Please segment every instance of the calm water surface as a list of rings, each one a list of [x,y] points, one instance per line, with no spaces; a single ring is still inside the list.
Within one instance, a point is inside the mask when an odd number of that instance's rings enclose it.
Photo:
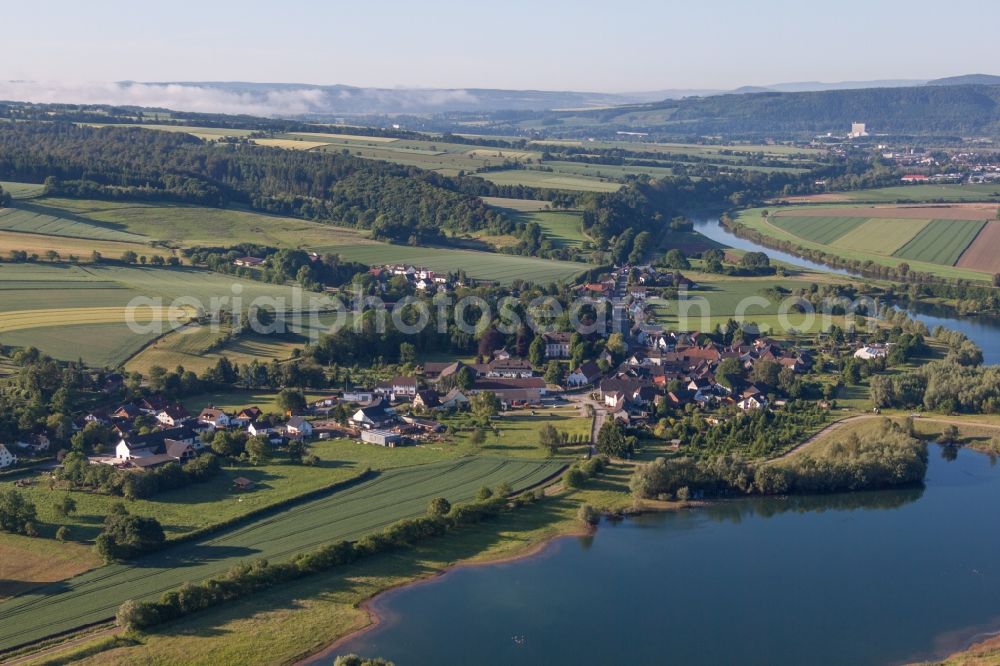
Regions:
[[[987,456],[963,450],[953,462],[944,460],[938,447],[932,447],[926,488],[793,499],[738,500],[705,508],[603,524],[593,537],[560,539],[538,557],[494,566],[457,569],[433,581],[385,594],[374,605],[384,624],[336,650],[392,659],[400,666],[455,664],[789,664],[891,664],[948,653],[1000,626],[1000,472]],[[328,664],[330,656],[314,662]]]

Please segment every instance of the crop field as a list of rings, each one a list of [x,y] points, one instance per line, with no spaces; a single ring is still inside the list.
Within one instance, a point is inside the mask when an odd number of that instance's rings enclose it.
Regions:
[[[767,219],[770,223],[777,227],[804,239],[825,245],[829,245],[842,236],[864,223],[864,218],[859,218],[832,216],[811,216],[775,215]]]
[[[995,274],[1000,272],[1000,221],[989,221],[986,225],[962,255],[956,265],[960,267],[983,271]]]
[[[384,244],[367,244],[314,248],[320,252],[336,252],[346,259],[372,265],[390,263],[409,263],[441,272],[464,270],[473,278],[508,284],[518,279],[543,283],[564,281],[571,279],[588,268],[587,264],[502,254],[497,254],[450,248],[426,248]]]
[[[909,220],[874,218],[865,221],[836,240],[834,246],[844,249],[862,251],[876,251],[890,256],[912,239],[928,225],[930,221],[918,219]]]
[[[887,206],[799,207],[783,209],[764,219],[761,208],[737,213],[737,219],[746,226],[778,241],[788,241],[805,248],[816,249],[860,262],[869,261],[894,267],[904,261],[910,264],[910,270],[930,273],[944,277],[982,281],[992,279],[994,262],[986,240],[977,246],[975,258],[960,263],[960,256],[977,241],[977,234],[996,213],[991,205],[953,204],[940,206]]]
[[[319,147],[328,145],[328,142],[318,141],[312,141],[300,139],[252,139],[255,144],[268,147],[273,147],[294,150],[311,150]]]
[[[41,195],[44,190],[44,185],[40,184],[15,182],[0,181],[0,187],[11,195],[13,199],[28,199]]]
[[[622,183],[606,181],[586,176],[579,176],[558,172],[551,172],[527,169],[513,169],[509,170],[494,171],[476,174],[498,185],[522,185],[541,188],[564,190],[574,190],[592,192],[614,192],[622,187]]]
[[[2,264],[0,268],[0,342],[17,346],[34,346],[57,358],[68,360],[80,358],[99,366],[120,364],[159,334],[158,329],[135,333],[127,325],[125,317],[130,300],[140,296],[163,300],[134,309],[135,321],[140,324],[163,321],[172,313],[181,322],[194,315],[193,303],[182,304],[171,313],[167,308],[178,298],[187,297],[209,307],[212,299],[234,299],[234,286],[238,286],[243,305],[248,306],[255,297],[285,298],[288,303],[294,303],[292,288],[247,280],[196,269],[171,269],[97,265],[88,267],[62,264]]]
[[[178,133],[187,133],[204,140],[216,140],[226,136],[239,137],[247,136],[253,133],[253,130],[225,128],[186,126],[181,125],[148,124],[80,123],[82,125],[97,127],[136,127],[153,130]]]
[[[979,220],[932,220],[921,232],[895,252],[896,257],[950,266],[954,265],[983,228],[986,222]]]
[[[98,252],[102,257],[116,259],[126,252],[134,252],[140,256],[160,256],[164,258],[174,256],[174,252],[165,248],[113,241],[101,241],[67,237],[4,231],[0,230],[0,257],[8,257],[12,251],[20,251],[37,255],[42,261],[46,261],[47,252],[54,251],[64,260],[73,258],[81,262],[90,262],[94,251]]]
[[[356,539],[401,519],[423,515],[430,499],[443,495],[453,503],[471,500],[479,487],[508,483],[517,490],[535,484],[557,472],[564,463],[556,461],[532,461],[481,457],[390,470],[357,485],[216,534],[203,540],[183,543],[130,563],[105,566],[57,584],[41,587],[0,605],[0,651],[113,617],[119,605],[127,599],[151,599],[189,580],[200,580],[223,572],[236,563],[262,557],[276,562],[340,539]]]
[[[988,201],[1000,202],[1000,184],[929,184],[925,185],[909,185],[813,195],[787,198],[790,203],[867,202],[874,203],[917,202],[965,202]]]

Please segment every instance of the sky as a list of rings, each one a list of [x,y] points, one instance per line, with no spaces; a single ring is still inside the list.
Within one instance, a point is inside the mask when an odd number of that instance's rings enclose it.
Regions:
[[[118,81],[223,81],[292,82],[387,87],[476,87],[619,92],[676,89],[724,89],[781,82],[929,78],[971,73],[1000,73],[996,50],[996,28],[1000,23],[1000,3],[995,0],[848,0],[819,3],[808,0],[613,0],[508,0],[504,2],[451,1],[330,0],[266,2],[258,0],[171,0],[167,2],[39,0],[5,4],[0,18],[0,80],[27,80],[73,84]]]

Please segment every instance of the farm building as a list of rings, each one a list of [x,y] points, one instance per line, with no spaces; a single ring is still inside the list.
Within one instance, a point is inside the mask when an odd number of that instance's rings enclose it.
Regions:
[[[402,443],[402,439],[401,435],[390,431],[382,430],[364,430],[361,434],[362,441],[375,444],[386,447],[394,448]]]

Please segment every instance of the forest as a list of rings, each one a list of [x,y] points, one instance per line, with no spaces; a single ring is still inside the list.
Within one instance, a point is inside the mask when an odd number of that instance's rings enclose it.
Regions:
[[[502,189],[472,177],[452,178],[420,169],[337,154],[310,153],[231,143],[207,143],[185,134],[124,127],[83,127],[67,123],[6,123],[0,130],[0,179],[45,183],[47,195],[108,199],[173,201],[213,206],[244,205],[258,211],[295,216],[370,229],[377,239],[416,244],[441,239],[442,230],[467,231],[487,229],[494,233],[512,233],[517,226],[500,211],[485,204],[479,195],[503,194]]]

